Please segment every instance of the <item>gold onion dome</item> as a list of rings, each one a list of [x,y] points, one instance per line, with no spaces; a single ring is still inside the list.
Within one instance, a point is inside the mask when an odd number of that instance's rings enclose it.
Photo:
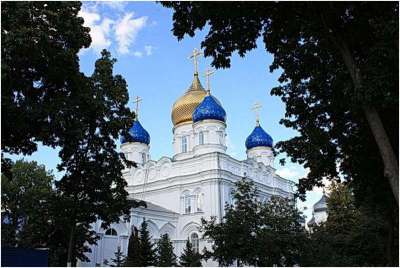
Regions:
[[[182,123],[188,122],[192,122],[192,115],[197,106],[202,102],[204,98],[207,94],[206,90],[202,86],[197,74],[195,72],[193,82],[189,88],[182,97],[181,97],[174,103],[171,116],[174,127],[175,126]]]

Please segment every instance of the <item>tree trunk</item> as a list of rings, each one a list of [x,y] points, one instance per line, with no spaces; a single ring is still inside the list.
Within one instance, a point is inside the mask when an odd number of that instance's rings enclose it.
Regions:
[[[363,110],[378,146],[382,159],[384,163],[384,176],[388,179],[394,196],[396,200],[397,204],[399,204],[398,193],[399,195],[399,174],[398,163],[394,152],[379,115],[375,108],[366,106],[363,106]]]
[[[76,225],[75,221],[74,221],[71,227],[71,231],[70,233],[68,249],[67,262],[67,267],[72,267],[73,256],[73,252],[75,244],[74,242],[75,240],[75,233]]]
[[[398,206],[399,204],[399,184],[399,176],[398,161],[385,129],[384,128],[378,112],[373,106],[364,104],[362,108],[368,124],[371,130],[380,153],[384,166],[384,175],[388,180],[394,196]],[[346,67],[349,72],[354,85],[355,93],[358,93],[362,88],[362,80],[360,71],[355,62],[352,54],[346,42],[341,38],[340,34],[336,33],[333,29],[328,26],[324,16],[324,12],[321,10],[321,15],[322,23],[326,30],[328,36],[332,42],[338,49],[343,58]]]

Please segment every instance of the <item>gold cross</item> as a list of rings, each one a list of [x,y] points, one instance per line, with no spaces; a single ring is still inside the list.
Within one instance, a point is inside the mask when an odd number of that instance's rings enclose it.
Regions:
[[[255,112],[256,116],[256,123],[258,127],[259,124],[259,111],[261,110],[262,106],[259,102],[257,102],[253,105],[252,110]]]
[[[189,58],[189,59],[193,59],[193,61],[195,69],[195,74],[198,74],[198,66],[197,57],[202,54],[200,51],[195,48],[193,51],[193,53]]]
[[[206,71],[204,76],[206,77],[207,81],[207,91],[209,95],[210,93],[210,76],[215,73],[215,70],[208,68]]]
[[[142,100],[142,97],[141,99],[138,95],[133,102],[135,105],[136,103],[136,107],[135,111],[136,115],[134,116],[136,116],[136,120],[138,120],[139,112],[139,104]]]

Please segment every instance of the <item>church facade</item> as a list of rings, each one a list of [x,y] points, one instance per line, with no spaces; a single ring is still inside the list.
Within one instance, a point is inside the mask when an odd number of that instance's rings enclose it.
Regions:
[[[137,163],[137,167],[126,168],[122,173],[128,184],[127,190],[131,199],[142,200],[147,203],[147,208],[137,208],[131,211],[130,220],[112,224],[108,230],[102,230],[100,221],[92,225],[100,237],[96,245],[91,246],[91,253],[87,253],[90,262],[81,262],[80,266],[104,266],[104,260],[110,261],[119,246],[126,256],[129,237],[135,225],[138,229],[145,218],[154,241],[167,232],[173,243],[175,252],[179,258],[188,238],[198,252],[210,246],[210,242],[203,240],[199,229],[202,218],[209,219],[213,215],[220,221],[224,215],[224,206],[233,202],[232,193],[234,183],[244,177],[253,180],[259,191],[260,200],[265,201],[274,195],[293,198],[293,183],[277,175],[274,168],[273,141],[260,125],[258,118],[254,129],[245,141],[247,158],[243,160],[236,159],[226,153],[226,113],[218,99],[211,95],[208,82],[208,90],[203,89],[195,69],[193,81],[188,90],[173,105],[172,112],[174,156],[164,157],[156,161],[150,158],[150,136],[138,120],[134,122],[127,137],[122,138],[121,150],[128,159]],[[202,265],[217,267],[217,263],[210,261]]]

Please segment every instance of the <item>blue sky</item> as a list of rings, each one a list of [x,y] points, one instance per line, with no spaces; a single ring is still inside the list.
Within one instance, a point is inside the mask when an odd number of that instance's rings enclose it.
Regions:
[[[151,159],[158,160],[162,155],[172,156],[172,133],[171,108],[175,100],[184,93],[191,83],[193,75],[193,64],[188,58],[193,48],[200,48],[200,44],[207,32],[203,31],[197,32],[194,38],[187,37],[178,42],[172,33],[172,10],[163,7],[159,4],[151,2],[84,2],[80,15],[85,18],[85,25],[91,27],[92,44],[90,48],[79,51],[81,70],[88,75],[92,73],[95,61],[98,57],[101,49],[107,48],[117,60],[114,70],[116,74],[120,74],[127,80],[130,100],[138,95],[143,99],[140,108],[140,121],[151,135]],[[212,94],[219,99],[227,113],[228,153],[239,159],[245,159],[245,140],[255,126],[255,116],[251,109],[252,105],[257,101],[263,105],[260,115],[261,125],[273,137],[274,143],[296,136],[296,132],[279,124],[279,120],[284,117],[285,109],[284,105],[278,97],[269,96],[270,90],[278,84],[279,72],[270,73],[268,68],[272,61],[272,56],[266,52],[263,42],[258,40],[258,47],[242,58],[235,54],[231,61],[231,68],[217,70],[211,79]],[[62,177],[56,170],[56,166],[59,162],[58,151],[40,146],[38,152],[24,159],[35,160],[53,170],[57,177]],[[286,155],[279,155],[274,163],[280,175],[295,182],[307,173],[305,169],[287,159],[287,163],[283,168],[277,161]],[[309,193],[305,203],[299,203],[299,207],[308,207],[305,213],[310,220],[310,208],[322,195],[321,188]],[[199,71],[202,75],[210,65],[211,59],[202,57],[199,62]],[[202,83],[205,87],[205,78],[201,77]],[[134,105],[131,100],[129,106],[133,109]],[[13,159],[22,158],[14,156]]]

